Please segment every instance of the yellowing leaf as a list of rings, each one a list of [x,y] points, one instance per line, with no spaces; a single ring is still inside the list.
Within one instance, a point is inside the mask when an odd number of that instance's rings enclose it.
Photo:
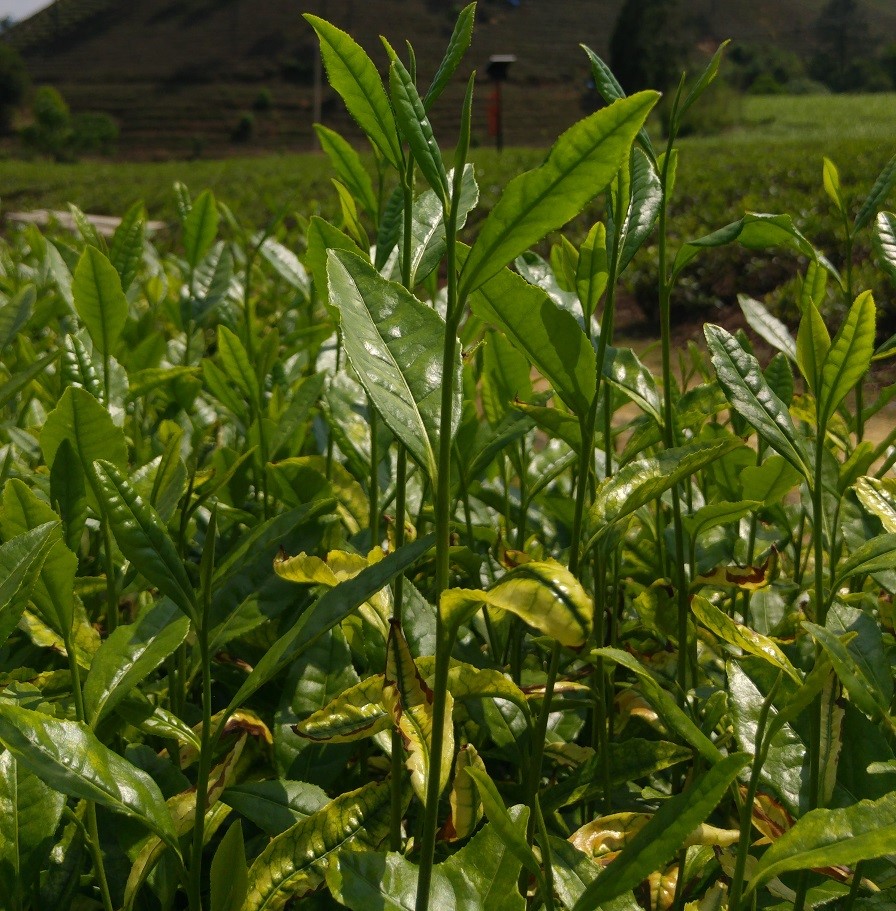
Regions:
[[[471,766],[486,772],[484,763],[472,744],[467,744],[458,751],[455,766],[455,775],[449,798],[451,813],[442,828],[441,835],[446,841],[453,842],[467,838],[474,832],[483,816],[483,809],[477,786],[467,771]]]
[[[510,612],[567,647],[576,648],[583,646],[591,633],[593,605],[590,597],[571,573],[559,563],[549,560],[523,563],[511,570],[487,591],[462,589],[451,589],[443,592],[440,607],[447,622],[452,625],[459,625],[471,618],[480,607],[494,608]]]
[[[384,701],[401,736],[406,754],[406,765],[411,774],[411,784],[418,798],[425,803],[431,760],[433,733],[433,692],[423,678],[412,658],[399,624],[392,621],[387,649],[387,659],[384,690]],[[454,750],[454,739],[452,715],[453,699],[449,691],[446,695],[439,788],[440,794],[447,783],[451,763],[450,758]]]

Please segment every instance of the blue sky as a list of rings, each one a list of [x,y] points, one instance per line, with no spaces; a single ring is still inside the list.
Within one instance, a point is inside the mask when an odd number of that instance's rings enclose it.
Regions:
[[[48,0],[0,0],[0,18],[11,16],[16,19],[21,19],[43,7],[49,5]]]

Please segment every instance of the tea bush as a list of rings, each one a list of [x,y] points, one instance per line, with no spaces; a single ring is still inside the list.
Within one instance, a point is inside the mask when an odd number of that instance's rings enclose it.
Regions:
[[[588,52],[607,107],[572,126],[540,164],[512,179],[479,217],[479,183],[468,153],[474,79],[468,83],[456,149],[443,157],[425,114],[460,66],[475,20],[473,4],[461,12],[443,62],[425,92],[393,49],[387,83],[348,34],[311,15],[330,81],[375,148],[375,178],[341,135],[318,130],[333,171],[339,216],[284,227],[291,200],[260,230],[213,196],[175,185],[179,237],[172,248],[148,238],[143,204],[130,208],[109,240],[76,208],[77,240],[25,228],[0,250],[0,744],[0,907],[254,910],[283,908],[482,909],[888,908],[895,896],[896,816],[893,694],[893,593],[896,589],[896,430],[872,441],[865,429],[896,395],[895,385],[870,398],[868,376],[896,347],[877,340],[876,303],[854,258],[869,241],[887,283],[896,280],[896,216],[885,208],[896,174],[894,158],[853,203],[830,160],[822,184],[839,220],[839,269],[787,215],[747,213],[673,244],[674,192],[687,180],[676,142],[681,120],[717,75],[722,49],[691,88],[672,99],[668,143],[659,151],[642,128],[657,94],[624,95],[603,61]],[[696,265],[732,247],[791,253],[800,312],[795,336],[756,299],[741,299],[750,326],[776,354],[760,365],[745,334],[706,325],[706,347],[673,353],[669,333],[681,283]],[[661,376],[613,340],[618,288],[644,249],[654,250]],[[558,233],[598,196],[606,216],[570,237]],[[828,315],[831,297],[842,303],[835,331]]]

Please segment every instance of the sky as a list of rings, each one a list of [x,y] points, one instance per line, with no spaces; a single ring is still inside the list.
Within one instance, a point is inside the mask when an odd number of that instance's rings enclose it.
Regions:
[[[45,6],[49,5],[49,0],[0,0],[0,19],[10,16],[18,20],[26,17],[32,13]]]

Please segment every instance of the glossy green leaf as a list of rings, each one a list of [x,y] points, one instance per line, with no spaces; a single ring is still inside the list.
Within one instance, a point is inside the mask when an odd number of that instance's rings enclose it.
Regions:
[[[362,205],[370,217],[376,217],[377,203],[370,176],[364,167],[356,150],[337,132],[321,124],[314,124],[314,129],[321,147],[327,156],[342,181]]]
[[[74,590],[78,561],[75,555],[65,546],[60,529],[51,535],[51,544],[31,594],[32,601],[42,620],[67,644],[71,637],[75,611]],[[19,479],[12,479],[4,486],[2,499],[3,509],[0,519],[0,529],[6,539],[58,521],[54,511]]]
[[[639,147],[633,147],[632,152],[630,193],[623,223],[621,229],[621,238],[617,274],[621,274],[637,252],[650,236],[658,218],[662,200],[662,189],[659,175],[653,162]]]
[[[214,195],[210,190],[205,190],[197,197],[183,221],[183,244],[187,262],[191,270],[195,270],[214,242],[217,234],[220,217]]]
[[[638,358],[634,351],[628,348],[616,348],[607,345],[603,367],[603,375],[606,380],[653,418],[658,424],[662,424],[661,405],[659,393],[653,376]]]
[[[330,85],[342,98],[350,114],[358,123],[372,143],[393,167],[400,168],[403,158],[392,110],[380,77],[374,64],[364,50],[345,32],[317,16],[303,14],[317,34]]]
[[[866,476],[859,478],[855,485],[855,492],[863,506],[880,519],[886,533],[896,533],[896,480],[889,478],[880,479]]]
[[[498,425],[507,413],[511,403],[518,399],[528,400],[532,395],[531,367],[525,356],[509,342],[503,334],[496,332],[489,332],[486,336],[483,348],[481,382],[482,406],[487,420],[493,425]]]
[[[248,872],[241,823],[238,821],[230,826],[215,853],[210,870],[210,911],[242,911],[248,888]]]
[[[6,541],[0,548],[0,645],[4,642],[15,627],[27,604],[48,554],[55,544],[54,535],[58,530],[58,523],[52,521]]]
[[[544,376],[567,407],[581,418],[586,415],[594,395],[596,366],[596,356],[592,346],[573,316],[557,306],[545,292],[506,268],[477,290],[471,299],[471,310],[483,321],[501,330]]]
[[[791,216],[748,213],[738,221],[725,226],[710,234],[684,244],[679,250],[675,258],[672,269],[673,281],[680,273],[702,250],[722,246],[736,242],[751,250],[779,247],[793,250],[811,258],[816,258],[816,252],[812,246],[794,225]]]
[[[796,360],[796,342],[787,326],[770,312],[762,303],[746,295],[740,294],[738,298],[738,302],[749,326],[763,339],[779,351],[783,352],[792,360]]]
[[[428,189],[414,200],[412,211],[411,287],[426,279],[439,265],[444,257],[446,249],[446,233],[444,212],[442,202],[434,191]],[[462,228],[469,213],[475,208],[479,198],[479,189],[475,179],[473,164],[467,164],[464,168],[460,195],[457,205],[458,228]],[[447,175],[451,182],[454,178],[454,170]],[[380,251],[378,246],[377,257],[379,262]]]
[[[811,478],[810,462],[805,453],[805,446],[784,403],[774,394],[765,381],[755,357],[745,351],[734,337],[721,327],[708,324],[704,329],[713,364],[726,395],[737,413],[747,420],[764,440],[806,478]]]
[[[888,703],[883,703],[876,682],[867,675],[850,653],[843,641],[834,632],[804,620],[803,625],[826,653],[850,698],[860,710],[876,719],[888,719]]]
[[[425,179],[447,207],[450,192],[448,179],[441,153],[423,104],[410,74],[397,56],[392,56],[389,74],[389,86],[396,124],[407,143],[416,163]]]
[[[821,380],[818,393],[819,405],[819,419],[822,427],[826,427],[834,411],[846,395],[861,379],[868,370],[874,350],[875,336],[875,303],[870,290],[859,295],[853,303],[842,326],[833,340],[821,368]]]
[[[830,337],[816,304],[811,297],[803,301],[803,311],[798,330],[796,360],[810,392],[817,395],[821,382],[822,367],[830,349]]]
[[[721,64],[724,52],[731,40],[725,40],[720,44],[681,104],[679,115],[682,118],[689,109],[704,93],[716,78]]]
[[[583,646],[590,634],[593,615],[592,600],[572,574],[560,564],[553,561],[532,561],[515,566],[487,591],[464,589],[449,589],[442,593],[440,609],[449,624],[457,626],[465,622],[482,607],[510,612],[567,647],[576,648]]]
[[[126,696],[128,692],[149,676],[185,639],[189,630],[189,621],[172,601],[165,599],[144,608],[133,623],[120,626],[103,642],[92,663],[83,689],[85,712],[88,721],[93,727]]]
[[[396,621],[392,621],[390,628],[383,693],[383,700],[402,739],[412,787],[419,800],[425,804],[432,763],[433,709],[434,694],[423,678],[412,658],[400,627]],[[442,793],[448,781],[454,749],[454,733],[452,717],[453,701],[450,692],[445,695],[446,703],[443,721],[442,752],[439,765],[441,777],[438,784],[438,794]]]
[[[224,325],[219,325],[217,337],[218,347],[218,356],[228,379],[239,395],[243,397],[256,407],[260,406],[261,398],[259,385],[255,370],[241,341],[236,334]]]
[[[745,498],[762,502],[768,505],[781,502],[786,494],[802,481],[802,476],[781,456],[771,455],[759,465],[746,467],[741,474],[742,487],[741,492]]]
[[[315,785],[305,782],[276,779],[267,781],[248,782],[231,785],[222,793],[221,800],[227,804],[270,836],[276,836],[324,807],[330,801],[325,792]]]
[[[125,469],[127,465],[127,447],[123,431],[115,425],[107,410],[92,396],[83,389],[71,386],[66,388],[53,411],[48,415],[41,432],[40,443],[46,465],[52,467],[58,449],[63,439],[68,439],[79,458],[89,483],[88,500],[94,508],[98,507],[98,487],[93,465],[95,460],[106,459],[120,469]]]
[[[101,354],[108,355],[113,352],[128,317],[128,306],[118,272],[104,254],[94,247],[88,245],[83,253],[74,274],[73,289],[75,309],[89,332],[94,345]]]
[[[526,904],[517,887],[520,865],[493,824],[488,824],[462,849],[434,867],[430,889],[430,907],[455,911],[523,911]],[[353,911],[413,911],[417,895],[419,867],[398,853],[352,852],[341,853],[327,869],[327,882],[335,898]],[[518,805],[508,811],[511,822],[517,829],[525,829],[528,810]]]
[[[744,753],[734,753],[720,760],[682,793],[667,800],[625,847],[600,877],[587,887],[575,905],[573,911],[593,911],[604,903],[634,888],[651,873],[662,868],[674,855],[692,832],[709,816],[742,769],[749,763],[750,757]]]
[[[428,534],[391,553],[380,561],[372,564],[352,578],[327,591],[315,604],[304,612],[290,629],[274,642],[257,663],[230,703],[228,711],[235,709],[297,657],[314,644],[321,635],[341,621],[383,588],[399,573],[407,570],[434,545],[434,535]]]
[[[896,558],[896,533],[888,533],[873,538],[861,545],[843,562],[838,565],[836,579],[832,587],[836,589],[850,576],[871,574],[893,569]]]
[[[470,3],[460,11],[457,17],[448,46],[424,98],[424,106],[427,111],[442,93],[460,64],[472,40],[472,33],[475,19],[476,3]]]
[[[853,866],[860,861],[884,856],[896,852],[896,793],[890,793],[876,801],[864,800],[843,809],[816,809],[809,812],[772,844],[761,857],[753,872],[747,892],[751,892],[770,879],[787,871],[839,865]]]
[[[720,761],[722,754],[712,741],[703,733],[676,703],[672,695],[664,690],[657,679],[630,654],[617,648],[601,648],[592,651],[589,658],[610,660],[635,674],[641,692],[657,713],[665,726],[670,732],[675,734],[703,756],[709,763],[714,764]]]
[[[884,205],[896,180],[896,154],[889,160],[878,176],[872,188],[857,214],[853,227],[854,234],[863,229],[875,216],[882,205]]]
[[[126,293],[134,281],[143,258],[146,228],[146,214],[142,201],[132,205],[122,218],[112,237],[109,250],[109,259],[119,275],[122,290]]]
[[[341,794],[323,808],[274,838],[254,861],[249,871],[249,888],[243,911],[278,911],[293,897],[300,896],[313,889],[323,881],[326,866],[340,849],[376,849],[389,833],[391,789],[390,781],[368,783],[356,790]]]
[[[149,776],[107,748],[81,723],[54,719],[49,716],[13,705],[0,703],[0,740],[23,766],[46,782],[51,788],[72,797],[89,800],[116,812],[130,816],[143,824],[177,852],[177,843],[172,822],[158,787]]]
[[[112,463],[100,460],[94,464],[104,511],[107,515],[119,547],[125,555],[148,581],[171,599],[186,616],[196,623],[197,613],[193,588],[183,562],[167,529],[152,506],[143,502],[119,470]]]
[[[878,213],[876,220],[874,236],[874,246],[880,263],[891,279],[896,280],[896,215],[891,212],[883,211]]]
[[[792,679],[797,684],[802,683],[802,678],[786,656],[772,640],[733,620],[704,597],[697,595],[691,599],[691,609],[698,621],[706,628],[730,645],[763,659]]]
[[[715,527],[736,522],[748,515],[761,505],[761,501],[751,500],[746,500],[735,502],[721,501],[708,503],[691,515],[682,517],[683,526],[690,537],[694,539]]]
[[[593,224],[579,250],[575,271],[575,287],[586,319],[590,320],[607,286],[609,266],[607,247],[606,227],[600,222]]]
[[[609,104],[621,98],[625,98],[626,94],[610,69],[601,58],[585,45],[579,45],[585,52],[589,59],[592,75],[597,89],[605,102]],[[638,143],[655,161],[657,157],[646,128],[642,126],[637,135]]]
[[[621,100],[577,123],[558,139],[544,163],[540,167],[514,178],[506,187],[481,228],[462,270],[459,293],[462,299],[489,279],[545,235],[573,218],[585,204],[606,186],[627,158],[632,142],[658,97],[654,92],[645,92]]]
[[[83,469],[68,439],[63,439],[57,452],[60,457],[54,460],[50,473],[50,499],[63,522],[64,530],[64,538],[66,545],[73,553],[78,551],[87,519],[87,506],[86,481]]]
[[[606,534],[612,524],[624,518],[659,497],[662,493],[741,445],[741,441],[731,438],[708,443],[695,443],[663,451],[659,456],[631,462],[599,485],[589,516],[589,522],[593,532],[589,546],[602,535]]]
[[[61,818],[65,799],[62,794],[49,788],[45,783],[18,763],[11,752],[5,750],[0,756],[0,907],[5,909],[23,907],[31,886],[48,859],[55,840],[55,833]]]
[[[399,285],[384,280],[370,264],[359,258],[339,251],[329,253],[328,266],[331,300],[340,313],[346,351],[367,392],[388,425],[434,482],[436,478],[441,406],[443,343],[446,327],[440,316]],[[460,419],[460,351],[450,369],[455,372],[455,396],[452,402],[452,434]]]
[[[554,878],[554,885],[560,900],[566,908],[572,908],[585,890],[601,873],[601,866],[566,840],[551,835],[550,839]],[[601,911],[640,911],[641,907],[636,901],[633,893],[629,892],[602,904]]]
[[[839,214],[845,216],[847,211],[842,194],[839,173],[837,167],[826,155],[823,159],[823,186],[826,193],[837,208]]]

